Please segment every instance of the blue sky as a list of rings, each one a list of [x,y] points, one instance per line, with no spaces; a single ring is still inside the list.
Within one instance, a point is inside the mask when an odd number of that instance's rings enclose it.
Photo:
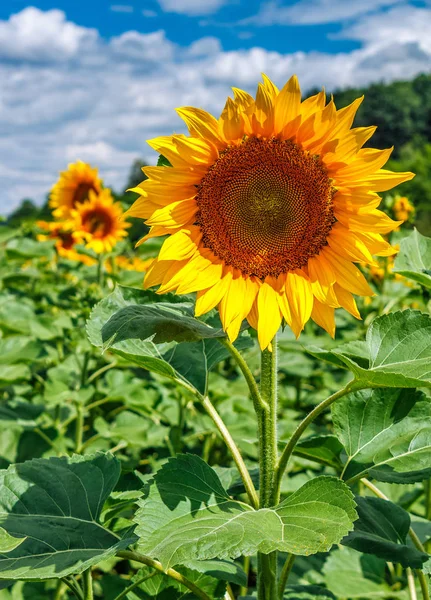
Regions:
[[[130,165],[138,156],[151,163],[155,157],[144,141],[154,136],[184,130],[173,109],[177,106],[191,104],[217,113],[221,111],[231,86],[243,87],[253,93],[261,72],[265,72],[280,85],[295,71],[305,90],[324,85],[330,90],[384,80],[408,79],[421,72],[431,72],[431,0],[112,0],[3,0],[0,4],[0,173],[2,181],[0,213],[7,213],[26,196],[41,202],[59,173],[70,162],[80,158],[99,167],[106,184],[121,190],[125,183]]]

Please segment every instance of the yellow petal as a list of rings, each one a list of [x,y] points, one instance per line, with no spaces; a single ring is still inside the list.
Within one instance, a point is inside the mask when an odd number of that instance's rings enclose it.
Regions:
[[[181,260],[189,258],[196,252],[198,244],[202,235],[196,227],[195,229],[183,229],[168,237],[163,244],[159,254],[159,260]]]
[[[282,318],[277,298],[277,292],[268,284],[264,282],[259,289],[258,298],[258,313],[259,313],[257,326],[258,335],[258,339],[261,350],[265,350],[269,346],[280,327]]]
[[[266,89],[273,100],[277,97],[279,91],[277,87],[266,74],[262,73],[262,76],[264,84],[263,84]]]
[[[181,157],[188,161],[190,163],[195,163],[199,164],[203,163],[207,165],[211,164],[217,160],[219,156],[219,152],[214,144],[207,140],[199,138],[194,138],[181,135],[173,136],[173,141]]]
[[[335,337],[335,327],[334,308],[321,303],[315,298],[311,315],[311,317],[316,324],[321,327],[333,338]]]
[[[336,176],[336,181],[342,185],[344,181],[349,181],[353,178],[360,179],[364,179],[379,170],[388,160],[393,150],[393,147],[385,150],[369,149],[362,149],[357,155],[354,161],[353,161],[347,166],[338,170]]]
[[[365,262],[372,264],[377,264],[370,251],[366,245],[354,232],[350,231],[340,223],[336,223],[327,238],[327,241],[330,247],[338,254],[349,260]]]
[[[232,274],[231,270],[226,270],[221,279],[212,287],[207,290],[201,291],[198,292],[195,306],[195,314],[197,317],[207,313],[219,304],[229,285],[232,278]]]
[[[263,85],[259,83],[258,85],[255,104],[255,109],[252,118],[252,123],[255,133],[263,136],[268,137],[273,133],[274,125],[274,106],[272,97]]]
[[[285,127],[300,115],[301,93],[298,80],[295,74],[293,75],[282,89],[275,100],[274,115],[274,133],[277,134],[282,132]],[[300,119],[297,122],[296,130],[299,125]]]
[[[374,294],[373,290],[371,289],[362,273],[350,262],[344,259],[327,246],[321,252],[331,265],[335,273],[337,282],[340,285],[345,289],[357,295],[366,296],[373,296]]]
[[[338,207],[334,205],[334,213],[337,219],[346,227],[352,231],[365,232],[369,231],[383,234],[391,232],[401,225],[404,221],[394,221],[380,210],[374,209],[368,212],[359,214],[342,210]]]
[[[144,167],[143,170],[147,177],[154,181],[170,185],[187,185],[199,183],[205,172],[202,167],[190,168],[180,168],[156,166],[157,167]]]
[[[403,172],[395,173],[391,171],[380,169],[378,172],[373,174],[374,175],[367,176],[366,181],[369,186],[376,192],[381,192],[389,190],[398,185],[406,181],[408,181],[414,178],[415,174],[411,172]]]
[[[361,320],[361,316],[357,308],[356,302],[352,294],[337,284],[334,285],[334,290],[340,305],[343,308],[353,316],[359,320]]]
[[[285,288],[291,311],[296,317],[299,323],[300,331],[304,328],[305,324],[309,319],[311,314],[313,303],[313,293],[311,283],[307,277],[299,270],[287,273]]]
[[[151,217],[146,222],[147,225],[158,225],[166,227],[170,227],[183,226],[189,223],[191,219],[193,219],[198,209],[195,199],[188,199],[186,200],[182,200],[178,202],[173,202],[167,206],[157,209],[152,212]]]
[[[224,109],[219,120],[219,129],[224,138],[228,141],[235,141],[241,139],[244,134],[244,121],[237,104],[230,98],[228,98]]]
[[[151,265],[147,271],[145,275],[144,282],[144,290],[154,286],[162,283],[164,277],[172,265],[174,261],[160,261],[156,259]],[[181,263],[177,263],[179,268],[181,268]]]
[[[209,113],[201,109],[192,107],[184,107],[176,109],[179,115],[185,122],[189,129],[190,133],[193,137],[199,137],[210,141],[218,147],[225,146],[225,142],[221,137],[218,130],[218,124],[217,119]]]

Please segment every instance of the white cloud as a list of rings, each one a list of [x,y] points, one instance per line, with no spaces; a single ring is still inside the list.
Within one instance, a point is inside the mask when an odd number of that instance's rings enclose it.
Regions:
[[[242,20],[242,24],[253,24],[259,26],[297,24],[313,24],[337,22],[354,18],[369,13],[375,12],[382,8],[391,6],[404,2],[404,0],[301,0],[292,5],[280,0],[270,0],[261,4],[258,15]]]
[[[431,70],[431,48],[428,32],[431,28],[431,9],[399,6],[385,12],[385,16],[366,16],[345,28],[341,35],[361,42],[360,48],[348,53],[299,52],[284,54],[256,47],[248,50],[224,51],[216,38],[208,37],[196,41],[187,48],[176,47],[161,30],[144,35],[132,30],[105,42],[96,32],[68,22],[60,11],[24,11],[6,21],[0,21],[0,80],[2,84],[0,100],[0,176],[2,183],[0,213],[11,210],[26,196],[41,202],[60,171],[71,161],[81,158],[98,166],[106,183],[118,189],[124,188],[129,168],[135,156],[151,162],[157,157],[144,141],[152,137],[186,130],[173,109],[179,105],[198,105],[216,114],[220,112],[233,84],[253,92],[263,70],[281,86],[296,71],[304,89],[325,85],[329,90],[350,85],[363,85],[373,81],[411,78],[416,73]],[[27,46],[20,47],[17,40],[26,41]],[[58,26],[57,35],[52,35],[54,24]]]
[[[129,31],[113,39],[110,45],[116,54],[125,59],[158,62],[172,59],[175,45],[166,39],[165,32],[161,30],[148,34],[142,34],[136,31]]]
[[[110,10],[114,12],[125,13],[133,13],[134,11],[134,7],[130,5],[110,5]]]
[[[143,9],[141,12],[144,17],[149,18],[157,17],[157,12],[153,10],[147,9]]]
[[[34,62],[45,61],[59,61],[74,57],[80,49],[81,51],[93,44],[98,35],[96,30],[81,27],[71,22],[66,21],[65,14],[59,10],[52,10],[45,12],[33,7],[29,7],[16,14],[11,16],[9,21],[0,21],[0,60],[22,60]]]
[[[191,16],[204,15],[214,13],[220,9],[224,5],[229,4],[232,0],[158,0],[159,4],[163,11],[184,14]]]

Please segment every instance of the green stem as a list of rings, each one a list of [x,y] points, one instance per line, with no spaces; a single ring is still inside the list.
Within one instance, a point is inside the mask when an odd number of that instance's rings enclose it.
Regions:
[[[112,368],[116,367],[118,363],[115,360],[114,362],[107,364],[95,371],[92,375],[88,377],[87,383],[90,383],[105,372]]]
[[[246,575],[247,580],[247,584],[246,585],[241,587],[239,593],[240,596],[244,596],[247,595],[248,589],[248,583],[250,567],[250,556],[245,556],[244,558],[243,569]]]
[[[90,568],[83,572],[83,582],[84,596],[84,600],[94,600],[93,589],[93,582],[92,577],[91,568]]]
[[[249,472],[246,466],[239,450],[228,429],[208,397],[201,397],[201,402],[207,413],[209,415],[216,426],[233,457],[235,463],[237,467],[243,482],[251,504],[256,510],[259,506],[259,501],[257,493]]]
[[[104,280],[104,257],[103,253],[102,253],[98,255],[97,274],[97,281],[100,287],[103,288]]]
[[[283,600],[284,593],[290,573],[292,569],[296,556],[293,554],[289,554],[284,564],[280,574],[278,593],[279,593],[279,600]]]
[[[421,587],[422,595],[424,600],[430,600],[428,584],[426,577],[422,570],[418,569],[416,571]],[[378,488],[371,482],[367,478],[362,478],[360,481],[371,491],[378,497],[389,502],[389,498]],[[414,531],[410,526],[409,531],[409,535],[413,543],[418,550],[426,554],[425,548]],[[410,576],[413,577],[413,574]]]
[[[158,574],[157,570],[152,572],[153,573],[147,574],[147,575],[140,578],[136,581],[123,590],[119,595],[114,598],[114,600],[121,600],[127,597],[128,593],[146,581]]]
[[[256,412],[258,412],[265,404],[258,386],[254,377],[247,363],[234,345],[226,338],[218,338],[218,340],[229,352],[234,359],[243,374],[249,389],[250,393]]]
[[[355,380],[352,380],[341,390],[333,394],[314,408],[303,420],[298,426],[283,450],[275,470],[275,492],[278,497],[280,493],[281,481],[291,456],[297,443],[304,432],[311,423],[327,408],[334,402],[352,391],[362,389],[359,387],[354,385]]]
[[[62,580],[58,580],[56,589],[54,595],[54,599],[52,600],[61,600],[62,596],[63,597],[65,589],[65,585],[63,581]]]
[[[62,580],[65,584],[79,600],[85,600],[82,592],[80,588],[78,583],[70,580],[66,578]]]
[[[160,562],[144,555],[131,551],[119,551],[117,556],[128,560],[138,562],[153,568],[157,571],[166,575],[177,581],[192,591],[196,596],[202,600],[213,600],[205,592],[184,576],[182,574],[171,568],[165,570]]]
[[[408,567],[406,570],[407,579],[410,597],[411,600],[417,600],[417,597],[415,583],[413,574],[412,569]]]
[[[272,343],[272,351],[264,350],[261,355],[261,375],[260,390],[263,402],[258,408],[257,414],[259,429],[259,464],[260,490],[259,507],[264,508],[270,508],[278,503],[278,495],[274,485],[274,475],[278,459],[277,448],[277,342],[275,338]],[[277,600],[277,552],[272,552],[268,554],[258,553],[258,580],[257,584],[258,600]]]
[[[83,409],[82,405],[78,402],[76,402],[75,405],[77,415],[76,419],[75,438],[75,451],[77,454],[81,453],[83,444],[83,436],[84,420]]]

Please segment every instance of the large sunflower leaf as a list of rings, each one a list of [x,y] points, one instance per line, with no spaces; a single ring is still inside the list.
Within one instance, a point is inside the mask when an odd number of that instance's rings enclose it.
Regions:
[[[78,573],[115,553],[118,548],[127,546],[131,540],[122,540],[99,524],[99,518],[103,505],[118,480],[120,469],[119,461],[112,455],[99,453],[95,455],[44,459],[36,459],[12,466],[0,473],[0,526],[11,536],[24,539],[14,550],[0,552],[0,579],[36,579],[59,578],[72,573]]]
[[[355,479],[368,475],[378,480],[396,483],[410,483],[424,480],[431,477],[431,400],[421,392],[407,389],[383,388],[384,389],[366,390],[352,393],[341,399],[332,406],[332,413],[335,433],[345,449],[346,459],[342,476],[344,480]]]
[[[408,597],[404,591],[395,591],[390,588],[385,579],[386,562],[372,555],[364,555],[352,549],[344,547],[331,552],[325,563],[323,570],[325,583],[329,590],[338,598],[361,599],[379,599],[398,598],[407,599]]]
[[[158,573],[145,581],[128,593],[127,600],[198,600],[198,597],[185,586],[173,579],[161,573]],[[204,572],[200,572],[188,567],[181,566],[176,569],[190,581],[196,585],[201,590],[215,600],[220,600],[225,597],[226,585],[224,581],[209,575]],[[151,574],[151,569],[145,567],[138,572],[131,580],[133,582],[143,578]]]
[[[395,260],[393,272],[398,273],[413,280],[430,289],[431,289],[431,238],[423,236],[415,229],[410,235],[401,240],[400,245],[400,250]]]
[[[406,388],[419,387],[431,387],[431,317],[416,310],[407,309],[378,317],[371,324],[367,332],[365,344],[356,344],[355,348],[343,346],[335,349],[324,351],[314,348],[309,349],[313,355],[338,365],[341,360],[353,373],[359,385],[363,387],[402,387]]]
[[[423,563],[428,559],[428,555],[407,544],[407,538],[410,526],[410,517],[407,511],[392,502],[378,498],[358,497],[356,499],[359,518],[355,521],[354,528],[342,542],[342,544],[368,554],[372,554],[385,560],[399,563],[404,567],[421,568]]]
[[[219,344],[216,338],[224,335],[219,327],[212,327],[193,318],[192,303],[180,303],[177,296],[167,295],[170,302],[154,304],[160,298],[153,292],[118,286],[114,292],[95,306],[87,323],[87,334],[92,344],[104,350],[109,346],[109,350],[146,369],[168,378],[185,381],[201,393],[205,393],[207,387],[208,371],[216,364],[228,356],[228,351]],[[236,343],[237,348],[242,349],[252,344],[251,340],[245,332]],[[136,333],[137,324],[131,326],[127,316],[130,308],[140,324],[140,333]],[[118,325],[121,334],[115,336],[115,329]],[[175,339],[193,339],[194,341],[172,341]],[[115,320],[116,313],[122,314],[121,319]],[[104,329],[108,322],[112,323],[108,329]],[[208,336],[205,340],[199,332]]]
[[[306,555],[328,550],[351,530],[356,515],[352,493],[340,480],[330,477],[319,477],[307,483],[275,508],[255,510],[248,505],[231,499],[224,489],[216,472],[196,455],[181,455],[168,461],[148,484],[135,519],[138,524],[136,532],[140,538],[139,544],[142,552],[160,560],[165,567],[186,563],[189,559],[235,558],[241,555],[250,555],[258,551],[266,553],[276,550]]]

